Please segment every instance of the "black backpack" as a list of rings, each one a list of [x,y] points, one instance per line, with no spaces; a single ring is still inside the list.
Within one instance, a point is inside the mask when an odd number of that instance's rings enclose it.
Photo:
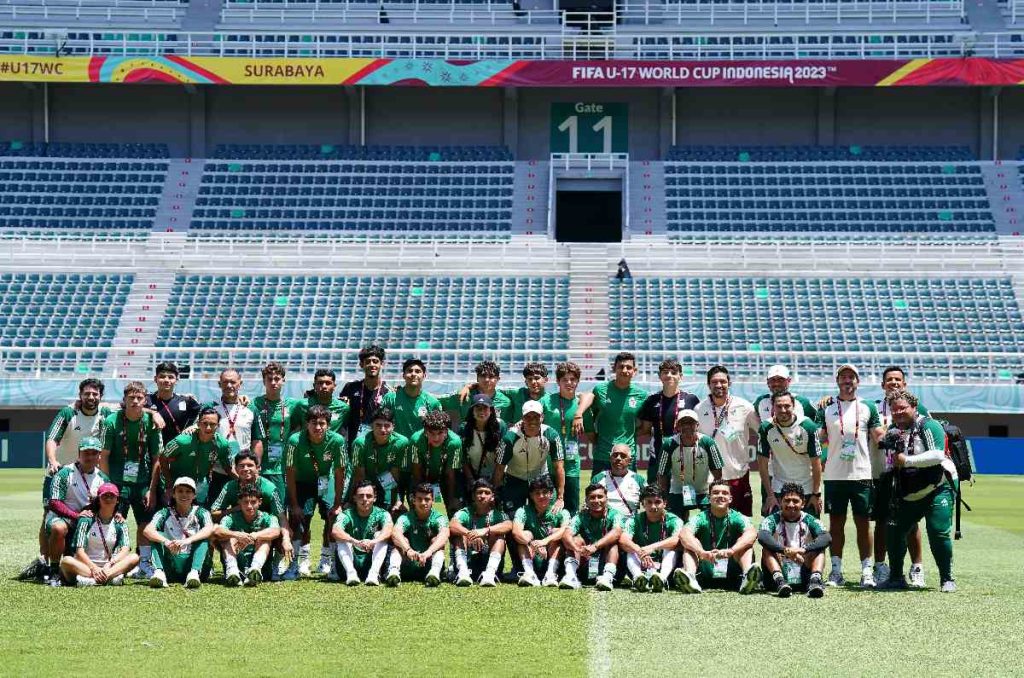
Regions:
[[[959,482],[959,486],[956,490],[955,532],[954,538],[958,540],[962,538],[961,527],[961,505],[969,511],[973,510],[962,498],[963,483],[972,481],[973,475],[973,461],[969,447],[961,429],[957,426],[947,421],[937,420],[942,425],[946,438],[946,453],[956,467]]]

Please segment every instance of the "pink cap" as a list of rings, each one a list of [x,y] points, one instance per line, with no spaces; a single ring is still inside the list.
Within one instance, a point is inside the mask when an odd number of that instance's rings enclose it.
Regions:
[[[114,496],[119,498],[120,494],[118,487],[115,484],[108,482],[102,484],[99,488],[96,496],[101,496],[105,494],[113,494]]]

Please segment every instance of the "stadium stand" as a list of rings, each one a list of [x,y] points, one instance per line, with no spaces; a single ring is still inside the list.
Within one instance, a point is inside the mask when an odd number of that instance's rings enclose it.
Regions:
[[[0,345],[12,348],[0,353],[0,362],[5,372],[95,373],[102,369],[106,356],[106,349],[111,346],[121,317],[121,310],[133,280],[132,274],[93,274],[1,273],[0,278],[0,306],[6,310],[0,317]],[[69,346],[87,346],[93,349],[81,352],[63,350]],[[42,358],[37,350],[29,351],[21,349],[47,349]]]
[[[0,7],[0,20],[20,26],[65,26],[78,24],[93,27],[107,25],[121,27],[173,26],[179,23],[188,6],[186,2],[175,0],[6,0]]]
[[[192,221],[192,229],[248,232],[266,230],[417,232],[451,233],[480,231],[497,233],[509,231],[512,212],[513,163],[508,149],[487,147],[365,147],[305,146],[259,147],[225,147],[218,149],[217,157],[243,159],[208,161]]]
[[[187,347],[241,349],[232,353],[232,365],[255,370],[272,355],[301,364],[317,359],[332,365],[338,358],[327,353],[317,357],[314,350],[357,349],[371,342],[414,349],[457,349],[478,354],[461,361],[478,360],[497,351],[511,352],[512,364],[524,363],[533,347],[556,349],[568,346],[568,279],[564,277],[475,277],[441,276],[429,277],[300,275],[238,276],[177,275],[158,337],[158,345],[167,348],[166,355],[187,357]],[[433,352],[428,363],[432,373],[454,373],[454,356]],[[203,364],[214,362],[213,356],[204,356]],[[303,354],[301,350],[313,350],[315,355]]]
[[[16,229],[87,229],[98,231],[125,229],[151,230],[167,172],[167,148],[159,145],[127,144],[25,144],[18,142],[0,143],[0,227]]]
[[[753,233],[794,232],[981,234],[994,232],[994,221],[980,166],[972,162],[966,148],[937,148],[839,146],[835,147],[682,147],[673,149],[664,165],[669,232],[690,233],[749,232]]]

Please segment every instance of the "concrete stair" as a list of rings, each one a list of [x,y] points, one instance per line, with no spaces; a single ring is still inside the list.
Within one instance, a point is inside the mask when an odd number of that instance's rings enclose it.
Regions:
[[[609,268],[609,245],[597,243],[574,243],[570,245],[569,279],[569,296],[572,312],[569,322],[569,357],[581,367],[583,380],[592,379],[597,371],[607,367],[604,355],[609,347],[609,303],[608,290]]]

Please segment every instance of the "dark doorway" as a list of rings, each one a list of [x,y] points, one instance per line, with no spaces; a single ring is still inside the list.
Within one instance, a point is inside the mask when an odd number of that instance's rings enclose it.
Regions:
[[[556,240],[560,242],[622,242],[622,191],[558,191],[556,195]]]

